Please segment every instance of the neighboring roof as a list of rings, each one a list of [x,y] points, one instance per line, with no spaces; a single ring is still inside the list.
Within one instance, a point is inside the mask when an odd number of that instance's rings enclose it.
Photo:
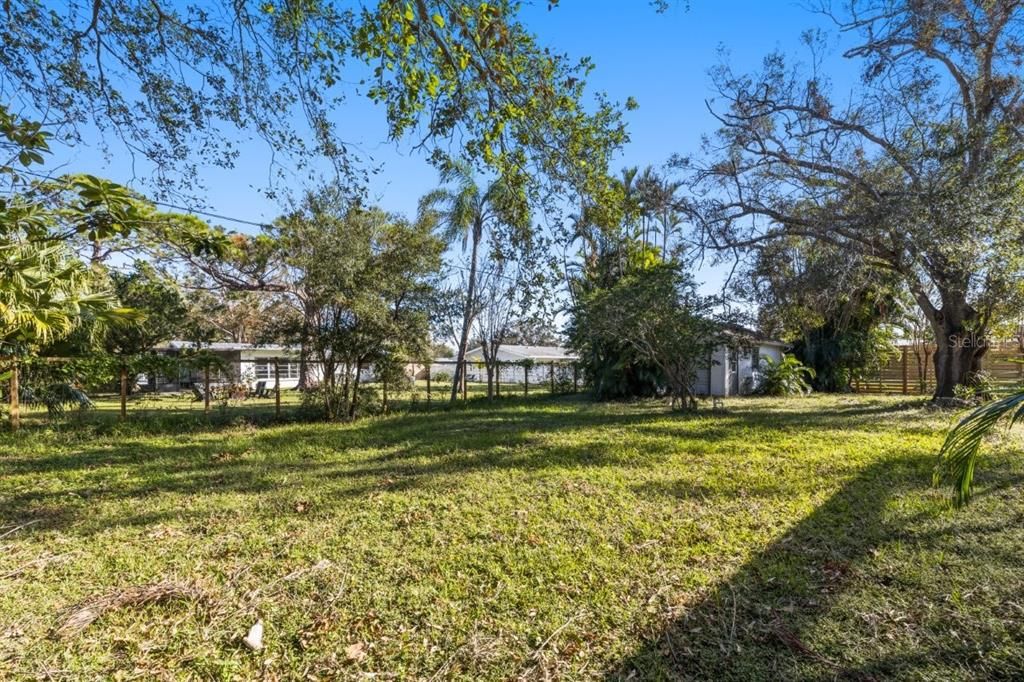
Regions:
[[[201,349],[215,351],[267,350],[272,351],[291,351],[289,347],[277,344],[256,344],[229,342],[214,342],[207,344],[199,344],[195,342],[183,340],[171,340],[161,343],[153,348],[158,351],[189,350]]]
[[[772,345],[782,347],[790,345],[780,340],[772,338],[759,332],[738,324],[725,324],[725,333],[740,337],[744,337],[757,342],[762,345]]]
[[[520,359],[531,359],[537,361],[562,361],[577,360],[578,356],[569,349],[557,346],[502,345],[499,350],[503,353],[514,356]],[[467,352],[467,356],[474,355],[482,355],[482,348],[477,347]]]

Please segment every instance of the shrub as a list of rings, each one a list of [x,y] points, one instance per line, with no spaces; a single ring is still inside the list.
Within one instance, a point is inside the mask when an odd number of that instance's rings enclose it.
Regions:
[[[804,365],[792,355],[785,355],[778,362],[767,356],[761,356],[760,370],[762,377],[756,392],[762,395],[775,396],[802,395],[811,393],[811,380],[816,376],[813,369]]]
[[[971,382],[969,385],[957,385],[954,389],[954,393],[955,397],[969,402],[990,400],[998,387],[993,376],[987,371],[982,370],[973,373],[970,378]]]
[[[30,405],[40,405],[45,406],[50,417],[56,417],[62,415],[67,407],[74,407],[83,410],[93,407],[93,403],[81,389],[69,383],[56,383],[40,387],[34,387],[22,386],[19,395],[21,402]]]

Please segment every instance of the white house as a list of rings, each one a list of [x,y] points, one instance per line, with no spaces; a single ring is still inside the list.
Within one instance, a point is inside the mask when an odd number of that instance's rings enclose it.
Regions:
[[[158,345],[152,350],[161,355],[176,356],[200,349],[218,356],[226,366],[227,370],[211,374],[211,384],[235,383],[244,384],[254,390],[262,381],[265,388],[271,390],[276,387],[275,360],[280,364],[280,388],[284,390],[297,388],[300,376],[300,356],[298,348],[274,344],[256,344],[229,342],[216,342],[199,346],[190,341],[172,340]],[[205,380],[203,368],[182,367],[176,377],[154,376],[140,376],[137,382],[148,390],[163,391],[190,390],[193,386],[202,385]],[[321,364],[311,359],[308,363],[308,377],[314,384],[322,380]],[[359,381],[370,382],[376,381],[373,366],[362,368]],[[411,363],[407,368],[407,373],[411,378],[421,366]],[[344,369],[339,366],[335,375],[340,378],[344,375]]]
[[[557,346],[530,346],[509,344],[499,347],[498,358],[501,364],[499,382],[508,384],[523,383],[524,374],[528,374],[530,383],[537,384],[549,381],[553,366],[556,379],[571,379],[573,375],[572,365],[579,358],[568,349]],[[487,377],[482,347],[477,347],[466,351],[467,371],[467,380],[471,382],[485,382]],[[432,361],[430,370],[432,379],[442,373],[453,376],[456,362],[453,358],[439,358]]]
[[[286,346],[271,344],[262,345],[228,342],[215,342],[202,345],[201,349],[217,356],[227,365],[227,371],[215,373],[211,378],[211,383],[238,382],[254,387],[260,382],[264,382],[267,388],[275,387],[275,359],[279,359],[281,388],[290,389],[298,386],[299,374],[299,354],[297,350]],[[163,391],[187,390],[204,382],[204,371],[199,368],[182,367],[178,375],[173,377],[155,376],[139,377],[139,384],[150,390]],[[153,349],[156,353],[169,356],[178,356],[197,349],[197,345],[191,341],[171,340],[160,344]],[[319,369],[311,365],[311,376],[316,375]]]
[[[734,343],[717,347],[711,355],[709,366],[698,371],[698,375],[693,387],[694,394],[719,397],[750,394],[755,390],[760,380],[759,369],[761,357],[769,357],[775,361],[781,360],[787,345],[781,341],[769,338],[747,329],[732,326],[729,333],[735,337]]]

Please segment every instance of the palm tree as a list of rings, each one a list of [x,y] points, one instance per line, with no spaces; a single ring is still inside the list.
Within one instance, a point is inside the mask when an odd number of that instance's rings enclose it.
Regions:
[[[635,185],[640,216],[642,247],[645,252],[648,245],[648,237],[653,218],[660,207],[662,180],[652,166],[648,165],[637,178]]]
[[[1010,418],[1010,428],[1019,421],[1024,421],[1024,391],[1019,391],[978,408],[961,420],[948,435],[939,455],[934,474],[935,484],[948,481],[953,483],[954,490],[953,504],[959,508],[968,502],[972,493],[974,472],[982,441],[1005,416]]]
[[[500,178],[483,189],[478,185],[469,164],[458,162],[450,165],[441,172],[441,187],[425,195],[420,202],[421,212],[434,211],[439,224],[444,226],[444,238],[449,243],[459,238],[464,252],[469,248],[470,257],[463,310],[463,317],[450,398],[451,402],[455,401],[464,376],[464,364],[471,327],[478,312],[477,291],[480,247],[487,229],[500,222],[516,225],[528,225],[528,213],[524,196],[515,192]]]

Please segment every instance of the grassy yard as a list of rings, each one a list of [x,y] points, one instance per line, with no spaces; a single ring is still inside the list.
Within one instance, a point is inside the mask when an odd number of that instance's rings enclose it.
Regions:
[[[670,415],[661,404],[595,405],[570,397],[540,397],[489,407],[473,401],[457,410],[367,419],[350,425],[206,426],[196,416],[33,428],[0,437],[0,679],[325,679],[375,677],[390,679],[824,679],[969,679],[1024,676],[1024,459],[1017,436],[1000,436],[979,473],[979,494],[970,508],[958,513],[945,508],[946,491],[930,487],[932,460],[951,417],[896,398],[846,397],[729,400],[725,414]],[[257,618],[266,625],[265,650],[252,653],[240,641]],[[158,584],[170,589],[166,599],[147,599],[137,588]]]

